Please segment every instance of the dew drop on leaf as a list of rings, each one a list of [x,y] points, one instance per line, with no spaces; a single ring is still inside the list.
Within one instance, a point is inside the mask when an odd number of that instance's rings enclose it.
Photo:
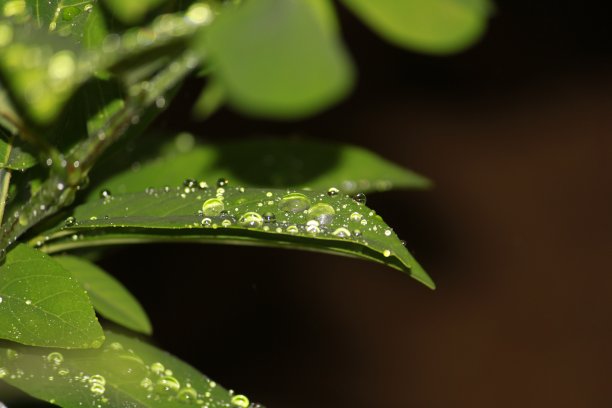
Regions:
[[[339,194],[339,190],[337,188],[333,187],[332,187],[328,189],[327,195],[331,197],[336,196]]]
[[[362,214],[361,214],[357,212],[353,212],[350,216],[350,220],[356,222],[357,222],[361,221],[363,217]]]
[[[291,225],[287,227],[287,232],[293,234],[298,233],[299,231],[298,227],[295,225]]]
[[[319,223],[323,225],[331,223],[335,212],[334,208],[330,205],[322,202],[316,204],[308,210],[308,215],[316,219]]]
[[[106,200],[112,198],[112,194],[110,190],[106,189],[105,189],[100,192],[100,198]]]
[[[229,180],[226,178],[219,178],[217,181],[217,187],[221,188],[222,187],[227,187],[228,183],[229,185]]]
[[[276,221],[276,217],[274,213],[268,212],[266,212],[263,216],[263,221],[266,223],[272,223]]]
[[[48,354],[46,358],[48,362],[52,363],[54,365],[59,365],[63,362],[64,358],[62,354],[58,352],[50,352],[52,353]]]
[[[249,228],[258,228],[262,227],[264,220],[260,214],[256,212],[247,212],[240,217],[239,222],[241,226]]]
[[[352,195],[353,200],[361,204],[365,205],[367,200],[367,198],[365,194],[363,193],[358,193],[353,196]]]
[[[287,212],[291,212],[295,213],[304,211],[310,208],[310,200],[304,195],[300,193],[291,193],[284,196],[279,202],[278,206],[281,211]]]
[[[180,384],[178,380],[171,376],[162,376],[157,382],[156,387],[156,391],[160,393],[178,392],[180,388]]]
[[[202,211],[205,216],[216,216],[220,215],[225,208],[223,202],[218,198],[212,198],[205,201],[202,206]]]
[[[337,229],[332,233],[335,236],[342,238],[347,238],[351,236],[351,234],[349,230],[343,227],[341,227]]]
[[[250,403],[249,399],[245,396],[240,394],[232,397],[230,403],[231,401],[232,406],[238,408],[245,408],[249,407]]]
[[[189,403],[194,401],[197,399],[198,395],[196,391],[193,388],[187,387],[180,390],[177,396],[177,399],[181,402],[185,403]]]

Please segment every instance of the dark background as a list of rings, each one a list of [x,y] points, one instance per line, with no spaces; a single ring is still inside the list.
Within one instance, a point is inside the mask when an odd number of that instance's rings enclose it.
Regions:
[[[414,54],[386,44],[345,11],[340,12],[345,39],[360,70],[359,86],[348,101],[313,119],[296,123],[278,123],[250,120],[224,110],[205,123],[189,125],[186,106],[176,106],[164,114],[157,126],[193,131],[205,141],[222,141],[259,135],[310,136],[361,145],[432,178],[437,186],[429,192],[402,191],[369,195],[368,202],[395,230],[438,283],[435,293],[383,265],[328,255],[268,249],[216,246],[136,246],[116,251],[103,263],[141,299],[153,320],[156,342],[216,380],[272,408],[409,407],[421,408],[488,407],[612,407],[612,32],[609,6],[595,2],[497,0],[497,11],[483,40],[464,54],[441,58]],[[178,97],[189,103],[196,97],[187,86]]]

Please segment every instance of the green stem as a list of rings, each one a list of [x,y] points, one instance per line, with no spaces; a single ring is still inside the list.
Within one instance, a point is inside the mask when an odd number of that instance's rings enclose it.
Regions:
[[[34,196],[9,217],[2,227],[0,239],[0,257],[4,256],[8,247],[14,243],[19,237],[35,224],[59,211],[72,203],[79,187],[87,178],[89,172],[99,157],[114,143],[123,135],[132,124],[136,123],[139,116],[157,100],[162,97],[189,74],[197,65],[199,61],[188,51],[179,59],[160,72],[150,81],[143,82],[130,89],[130,95],[123,109],[118,112],[109,119],[103,129],[90,135],[84,140],[76,145],[68,155],[58,164],[55,159],[49,177]]]
[[[8,169],[2,169],[0,172],[0,224],[3,219],[5,207],[7,202],[11,176],[11,171]]]

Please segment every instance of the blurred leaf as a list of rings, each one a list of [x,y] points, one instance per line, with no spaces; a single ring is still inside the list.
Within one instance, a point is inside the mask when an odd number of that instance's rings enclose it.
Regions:
[[[84,259],[66,255],[53,258],[76,279],[87,292],[94,307],[102,316],[129,329],[151,335],[152,330],[150,322],[145,312],[140,304],[122,284],[113,277],[94,264]]]
[[[99,347],[105,339],[86,294],[70,274],[50,257],[37,250],[19,244],[7,254],[6,261],[0,268],[0,338],[11,340],[23,344],[48,347],[79,348]]]
[[[213,115],[223,104],[226,98],[226,93],[222,84],[218,80],[211,79],[203,89],[194,106],[193,111],[195,118],[200,119],[204,119]]]
[[[381,218],[363,204],[333,190],[326,193],[308,191],[290,192],[286,190],[231,188],[224,186],[221,190],[202,188],[194,181],[188,181],[184,187],[149,189],[145,192],[108,197],[77,206],[71,219],[56,230],[45,233],[47,239],[42,244],[41,250],[52,252],[75,248],[116,243],[132,243],[158,241],[182,241],[224,243],[310,249],[315,251],[336,253],[373,260],[405,272],[429,287],[434,287],[433,282]]]
[[[396,165],[371,152],[356,146],[335,144],[310,140],[295,140],[275,138],[248,140],[216,145],[205,145],[193,147],[194,140],[189,134],[180,134],[175,140],[171,151],[151,161],[139,165],[132,171],[127,171],[105,179],[90,194],[90,199],[95,199],[102,189],[110,189],[113,193],[141,192],[151,186],[178,185],[187,177],[206,182],[212,186],[220,178],[228,178],[233,184],[245,187],[306,188],[325,191],[333,186],[348,194],[360,192],[383,191],[395,188],[426,188],[431,184],[426,178]]]
[[[37,348],[0,346],[0,368],[3,380],[37,398],[65,408],[99,407],[162,408],[183,408],[190,405],[205,406],[209,408],[246,407],[250,404],[245,396],[231,394],[187,364],[165,352],[140,341],[107,331],[105,346],[98,350],[73,350],[69,351]]]
[[[104,0],[105,4],[116,17],[125,24],[133,24],[141,22],[148,12],[158,7],[162,4],[169,1],[167,0]]]
[[[225,88],[229,104],[248,114],[267,117],[294,118],[307,116],[326,108],[346,95],[353,83],[353,70],[349,57],[336,36],[330,35],[325,23],[320,21],[321,15],[320,6],[313,6],[308,0],[250,0],[231,12],[226,12],[206,31],[202,31],[196,45],[203,55],[210,56],[215,66],[214,74]]]
[[[409,49],[432,54],[444,54],[458,52],[473,44],[483,33],[491,10],[491,6],[488,0],[341,0],[378,34],[395,44]]]

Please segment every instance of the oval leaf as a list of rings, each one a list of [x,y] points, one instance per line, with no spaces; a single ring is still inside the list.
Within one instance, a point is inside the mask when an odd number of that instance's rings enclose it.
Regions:
[[[0,268],[0,338],[11,340],[22,344],[51,347],[74,348],[82,348],[99,347],[105,339],[87,295],[72,276],[50,257],[37,250],[20,244],[7,254],[6,261]]]
[[[145,312],[140,304],[122,284],[113,277],[94,264],[84,259],[72,256],[59,256],[52,258],[69,271],[87,292],[94,307],[101,315],[110,320],[133,330],[147,334],[151,334],[152,330],[150,322]]]
[[[343,0],[343,2],[377,33],[389,41],[406,48],[427,53],[442,54],[458,52],[470,45],[481,36],[485,29],[491,6],[488,0]]]
[[[167,148],[168,152],[156,159],[102,181],[90,194],[90,199],[96,199],[104,188],[118,194],[143,191],[152,184],[159,186],[180,184],[186,175],[213,186],[219,178],[228,177],[233,184],[246,187],[305,188],[324,191],[333,186],[345,193],[351,194],[359,192],[383,191],[400,188],[427,188],[431,183],[425,177],[396,165],[369,151],[356,146],[326,143],[313,140],[295,140],[276,138],[243,141],[214,145],[193,146],[193,138],[187,134],[181,134],[175,139],[174,146]]]
[[[253,189],[220,187],[216,189],[200,189],[195,181],[187,180],[186,186],[173,189],[149,189],[145,192],[108,197],[76,207],[74,214],[61,229],[48,235],[47,241],[40,241],[43,250],[50,252],[95,244],[182,240],[219,243],[223,242],[243,244],[298,248],[337,253],[374,260],[406,272],[429,287],[434,287],[433,282],[402,244],[396,235],[375,212],[358,202],[332,189],[327,193],[299,191]]]
[[[258,116],[269,116],[283,118],[293,118],[307,116],[327,107],[346,95],[353,83],[353,70],[348,56],[336,36],[330,34],[329,21],[321,21],[320,5],[315,7],[305,0],[249,0],[232,12],[222,15],[209,31],[203,31],[195,46],[205,56],[210,55],[215,67],[214,73],[226,90],[229,103],[243,112]]]
[[[32,396],[65,408],[99,407],[164,408],[183,408],[187,406],[205,406],[211,408],[246,407],[250,404],[245,396],[233,395],[185,363],[163,351],[139,341],[110,332],[105,332],[107,339],[104,347],[98,350],[63,351],[26,347],[10,348],[5,345],[0,347],[0,378]]]

